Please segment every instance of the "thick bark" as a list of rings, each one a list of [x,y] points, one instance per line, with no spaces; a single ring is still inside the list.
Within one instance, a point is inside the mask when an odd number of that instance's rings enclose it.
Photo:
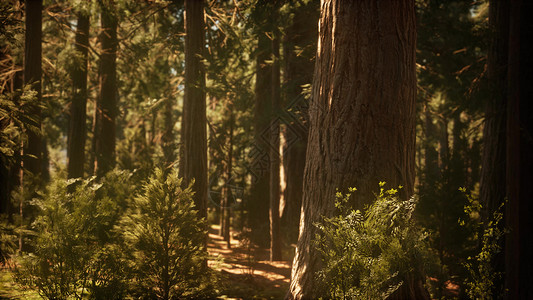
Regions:
[[[182,155],[180,163],[181,167],[180,171],[186,184],[194,180],[193,190],[195,193],[194,202],[200,218],[207,218],[207,192],[208,188],[207,175],[207,149],[205,76],[204,68],[201,61],[205,42],[204,33],[204,1],[190,0],[185,0],[185,7],[185,85],[181,135],[182,139]]]
[[[531,216],[533,212],[531,201],[533,197],[533,117],[533,106],[531,102],[533,95],[533,59],[530,54],[533,49],[530,42],[533,38],[533,28],[529,14],[533,8],[531,1],[511,1],[510,14],[508,65],[508,93],[507,112],[506,183],[508,202],[506,212],[506,225],[510,232],[506,235],[505,272],[506,299],[533,299],[533,259],[531,255],[533,251],[533,243],[531,237],[533,233],[533,225]]]
[[[99,95],[97,100],[96,113],[96,123],[94,135],[95,143],[95,158],[94,173],[98,176],[102,176],[113,168],[115,163],[115,141],[116,137],[115,128],[116,126],[115,121],[117,114],[117,98],[116,59],[118,43],[117,38],[117,23],[114,0],[105,1],[101,8],[101,33],[99,37],[102,50],[100,58],[99,73]]]
[[[269,38],[264,34],[259,34],[258,39],[256,63],[255,101],[254,114],[254,143],[251,155],[252,163],[251,162],[252,183],[250,200],[248,204],[249,210],[249,216],[248,220],[252,233],[253,242],[260,244],[262,246],[268,246],[268,237],[270,186],[270,171],[269,148],[268,144],[270,140],[269,118],[271,109],[271,93],[272,67],[267,62],[270,58],[271,49]]]
[[[505,113],[507,102],[507,78],[509,23],[509,0],[491,0],[489,6],[489,27],[492,33],[492,38],[487,60],[488,97],[485,108],[485,120],[483,132],[483,144],[482,165],[480,183],[480,200],[484,208],[483,215],[484,220],[488,220],[503,202],[505,198],[505,175],[506,165],[505,161],[506,127],[506,117]],[[494,259],[494,269],[499,272],[504,272],[504,261],[503,252]],[[494,285],[499,289],[503,288],[503,281]],[[495,290],[493,295],[498,295],[503,291]]]
[[[323,0],[321,4],[321,16],[319,26],[319,38],[310,111],[310,124],[304,183],[299,239],[292,269],[290,290],[287,298],[296,299],[319,298],[320,292],[317,288],[317,273],[320,269],[320,256],[312,242],[317,232],[313,224],[333,214],[336,189],[344,192],[349,187],[357,187],[358,191],[353,196],[353,205],[358,208],[373,201],[373,192],[377,190],[379,181],[386,181],[391,188],[402,184],[401,195],[405,199],[413,194],[415,153],[415,103],[416,83],[415,72],[415,41],[416,37],[414,1],[373,1]],[[419,291],[421,278],[415,277],[412,282],[406,282],[398,292],[413,296],[426,293]],[[404,291],[413,286],[415,291]]]
[[[87,92],[87,72],[88,58],[89,36],[89,16],[82,13],[78,13],[78,17],[75,40],[76,44],[76,50],[80,58],[71,74],[73,87],[73,95],[70,110],[70,117],[68,137],[68,147],[67,151],[68,159],[68,178],[81,178],[84,174],[85,152],[86,130],[86,114]]]
[[[39,129],[41,128],[41,110],[39,107],[42,101],[41,87],[42,61],[42,46],[41,42],[42,36],[42,0],[28,0],[25,4],[25,39],[24,62],[24,84],[31,84],[32,89],[37,92],[36,99],[36,103],[26,112],[33,120],[32,125]],[[42,140],[40,132],[35,132],[31,130],[27,130],[28,141],[25,146],[24,151],[24,168],[38,178],[42,171]]]
[[[313,58],[316,52],[316,37],[318,18],[318,2],[310,2],[306,6],[295,8],[294,17],[286,30],[284,38],[284,71],[285,107],[289,109],[288,116],[285,120],[286,124],[285,134],[286,146],[283,153],[283,159],[286,181],[286,186],[284,191],[285,207],[282,214],[282,225],[289,243],[296,243],[298,235],[298,227],[303,191],[303,182],[308,132],[306,116],[308,112],[307,107],[308,101],[302,94],[302,85],[311,83],[313,72]]]
[[[280,219],[280,212],[279,208],[281,191],[280,188],[280,137],[280,121],[279,117],[280,105],[280,33],[276,25],[273,30],[272,51],[272,57],[273,61],[272,68],[272,99],[271,97],[272,112],[270,126],[270,207],[269,211],[270,227],[270,261],[281,261],[281,252]],[[278,15],[277,6],[275,9],[274,16]]]

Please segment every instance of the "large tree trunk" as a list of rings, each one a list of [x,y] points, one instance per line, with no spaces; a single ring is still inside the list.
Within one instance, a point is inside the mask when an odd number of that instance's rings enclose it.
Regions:
[[[193,190],[195,193],[194,198],[194,202],[200,218],[207,218],[207,193],[208,189],[207,172],[207,149],[205,76],[204,68],[201,61],[205,42],[204,31],[204,1],[192,0],[185,0],[185,84],[181,139],[182,137],[182,155],[180,163],[180,172],[186,184],[194,180]],[[206,247],[207,240],[206,238],[204,247]]]
[[[509,27],[509,0],[491,0],[489,6],[489,27],[492,33],[491,45],[488,53],[487,64],[488,97],[485,108],[485,122],[483,132],[483,144],[482,165],[480,183],[480,200],[484,208],[483,219],[488,220],[505,199],[505,174],[506,166],[505,162],[506,128],[506,117],[505,113],[507,100],[507,75]],[[495,258],[494,269],[499,272],[504,272],[504,261],[503,252]],[[495,285],[498,290],[494,290],[494,295],[502,294],[503,280]]]
[[[401,196],[405,199],[413,194],[415,154],[415,98],[416,88],[415,65],[415,41],[416,37],[414,1],[374,1],[322,0],[319,28],[319,38],[310,111],[310,129],[305,172],[300,234],[292,269],[290,290],[287,298],[296,299],[317,298],[321,295],[317,288],[317,273],[320,269],[320,256],[312,242],[317,232],[313,224],[333,214],[336,189],[344,192],[349,187],[357,187],[358,191],[353,196],[353,206],[360,208],[374,200],[373,192],[377,190],[379,181],[386,181],[390,187],[402,185]],[[415,297],[424,292],[419,292],[421,278],[414,278],[412,282],[406,282],[398,292]]]
[[[296,243],[298,235],[298,227],[303,191],[303,182],[307,145],[308,125],[305,117],[308,113],[307,107],[308,101],[302,93],[302,85],[311,83],[313,72],[313,58],[316,52],[316,38],[318,18],[318,2],[311,2],[304,6],[294,8],[294,18],[286,30],[284,38],[284,55],[285,102],[285,106],[288,110],[288,117],[284,119],[286,123],[285,134],[286,145],[283,153],[283,159],[286,182],[284,193],[285,207],[282,214],[282,225],[289,243]]]
[[[505,273],[506,299],[533,299],[533,277],[531,273],[533,269],[533,242],[531,238],[533,231],[533,225],[532,221],[533,207],[531,200],[533,196],[533,117],[533,106],[531,100],[533,96],[533,59],[531,55],[532,51],[533,27],[529,15],[533,8],[531,1],[521,1],[511,1],[510,14],[508,65],[508,88],[507,117],[506,181],[508,202],[506,212],[506,225],[510,232],[506,235]]]
[[[258,36],[256,63],[255,97],[254,118],[254,144],[250,155],[252,160],[250,169],[252,177],[252,183],[250,199],[248,204],[249,210],[249,225],[251,229],[253,242],[257,243],[262,246],[268,246],[268,237],[270,186],[270,170],[269,149],[270,135],[269,118],[271,110],[271,93],[272,67],[267,62],[270,58],[271,49],[269,38],[263,33]]]
[[[78,12],[78,17],[75,40],[76,44],[76,49],[81,59],[77,62],[75,67],[71,74],[73,87],[73,95],[70,110],[70,119],[68,137],[68,147],[67,151],[68,157],[68,178],[81,178],[84,174],[85,152],[86,130],[86,114],[87,92],[87,72],[88,58],[89,36],[89,16],[82,12]]]
[[[41,79],[42,69],[41,65],[42,59],[42,46],[41,42],[42,36],[42,0],[28,0],[25,4],[25,39],[24,62],[24,84],[31,84],[32,89],[37,92],[36,99],[36,103],[25,113],[33,119],[32,125],[40,131],[36,132],[31,130],[27,130],[28,141],[24,148],[24,168],[38,178],[40,177],[42,170],[42,140],[40,130],[41,126],[41,110],[39,106],[42,102],[41,85]]]
[[[94,173],[98,176],[102,176],[113,168],[115,163],[115,141],[116,135],[115,130],[115,121],[117,114],[117,95],[116,72],[116,59],[118,43],[117,38],[117,23],[114,0],[103,1],[101,16],[101,27],[102,31],[99,37],[102,50],[100,58],[99,73],[99,85],[100,93],[97,100],[96,111],[96,126],[94,134],[95,144],[95,169]]]

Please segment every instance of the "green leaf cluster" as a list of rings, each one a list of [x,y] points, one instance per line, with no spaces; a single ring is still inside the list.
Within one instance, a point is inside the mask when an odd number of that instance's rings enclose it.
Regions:
[[[316,238],[316,245],[322,254],[323,268],[320,275],[324,290],[328,297],[348,299],[376,299],[385,298],[390,295],[415,274],[425,274],[427,263],[437,261],[432,256],[426,241],[426,235],[423,231],[413,220],[413,213],[417,201],[414,197],[405,201],[398,198],[396,189],[386,190],[382,189],[375,202],[366,208],[363,212],[347,207],[348,201],[355,189],[351,189],[348,194],[337,193],[336,206],[340,213],[336,216],[324,219],[321,223],[316,225],[320,231]]]

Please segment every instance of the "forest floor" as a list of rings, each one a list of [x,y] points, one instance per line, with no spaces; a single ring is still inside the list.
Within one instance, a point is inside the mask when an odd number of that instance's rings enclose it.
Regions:
[[[210,228],[208,245],[209,257],[208,264],[215,273],[216,282],[215,286],[217,299],[283,299],[289,287],[290,275],[290,261],[269,262],[269,249],[252,246],[243,239],[239,240],[235,239],[236,232],[231,232],[232,237],[230,246],[217,234],[219,228],[215,225]],[[0,299],[41,299],[36,291],[24,289],[14,282],[12,273],[9,268],[0,266]]]
[[[218,226],[211,226],[209,234],[208,250],[210,255],[209,266],[216,271],[220,272],[222,290],[220,291],[224,296],[218,298],[233,299],[283,299],[289,287],[290,275],[291,270],[289,261],[269,262],[269,250],[252,246],[244,239],[238,240],[231,238],[230,248],[222,237],[217,234],[218,230]],[[233,238],[234,232],[230,232]]]

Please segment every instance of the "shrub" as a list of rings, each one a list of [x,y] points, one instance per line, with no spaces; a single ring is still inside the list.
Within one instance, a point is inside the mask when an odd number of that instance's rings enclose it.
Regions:
[[[192,200],[193,194],[190,186],[184,189],[181,186],[182,180],[178,178],[177,170],[166,174],[160,169],[156,169],[155,173],[144,186],[142,191],[135,199],[130,211],[123,217],[117,230],[123,233],[127,251],[131,255],[129,259],[138,288],[137,293],[150,298],[156,297],[160,299],[173,299],[194,291],[201,281],[202,275],[207,270],[203,266],[202,262],[207,255],[202,246],[206,237],[204,220],[199,220]]]
[[[356,189],[352,188],[348,194],[344,195],[338,192],[336,204],[339,214],[331,218],[325,218],[323,222],[318,225],[319,233],[315,240],[323,258],[323,269],[319,275],[323,284],[324,289],[330,298],[359,299],[374,299],[385,298],[390,295],[403,284],[412,280],[412,274],[423,274],[428,261],[436,261],[431,256],[426,241],[426,234],[414,223],[413,214],[417,200],[413,198],[406,201],[401,200],[396,196],[397,190],[393,189],[386,191],[382,188],[375,202],[366,209],[364,213],[347,207],[348,199]],[[380,183],[381,188],[385,183]]]
[[[15,270],[15,278],[21,284],[36,288],[42,297],[53,299],[81,298],[88,293],[93,296],[106,290],[112,290],[113,295],[119,295],[124,292],[125,285],[121,269],[115,269],[115,265],[120,265],[121,256],[110,243],[115,238],[109,235],[125,208],[121,206],[128,201],[116,197],[125,197],[129,193],[120,189],[120,184],[127,184],[129,176],[127,173],[113,171],[103,178],[104,185],[97,183],[94,178],[87,180],[65,180],[60,178],[53,180],[42,199],[34,199],[33,203],[39,210],[38,215],[32,225],[36,236],[33,242],[34,252],[18,257],[19,265]]]
[[[469,205],[466,205],[464,209],[467,218],[459,221],[460,225],[466,227],[473,227],[473,232],[480,232],[480,235],[474,235],[473,239],[479,243],[480,247],[478,252],[474,256],[468,257],[464,265],[468,272],[468,276],[465,281],[467,287],[466,292],[471,299],[490,299],[503,297],[503,287],[495,286],[496,282],[500,280],[502,276],[501,272],[497,272],[494,267],[494,262],[497,255],[502,251],[501,246],[506,230],[502,225],[504,201],[499,207],[485,223],[480,218],[482,207],[477,197],[467,194]],[[461,191],[466,194],[466,189],[460,188]]]

